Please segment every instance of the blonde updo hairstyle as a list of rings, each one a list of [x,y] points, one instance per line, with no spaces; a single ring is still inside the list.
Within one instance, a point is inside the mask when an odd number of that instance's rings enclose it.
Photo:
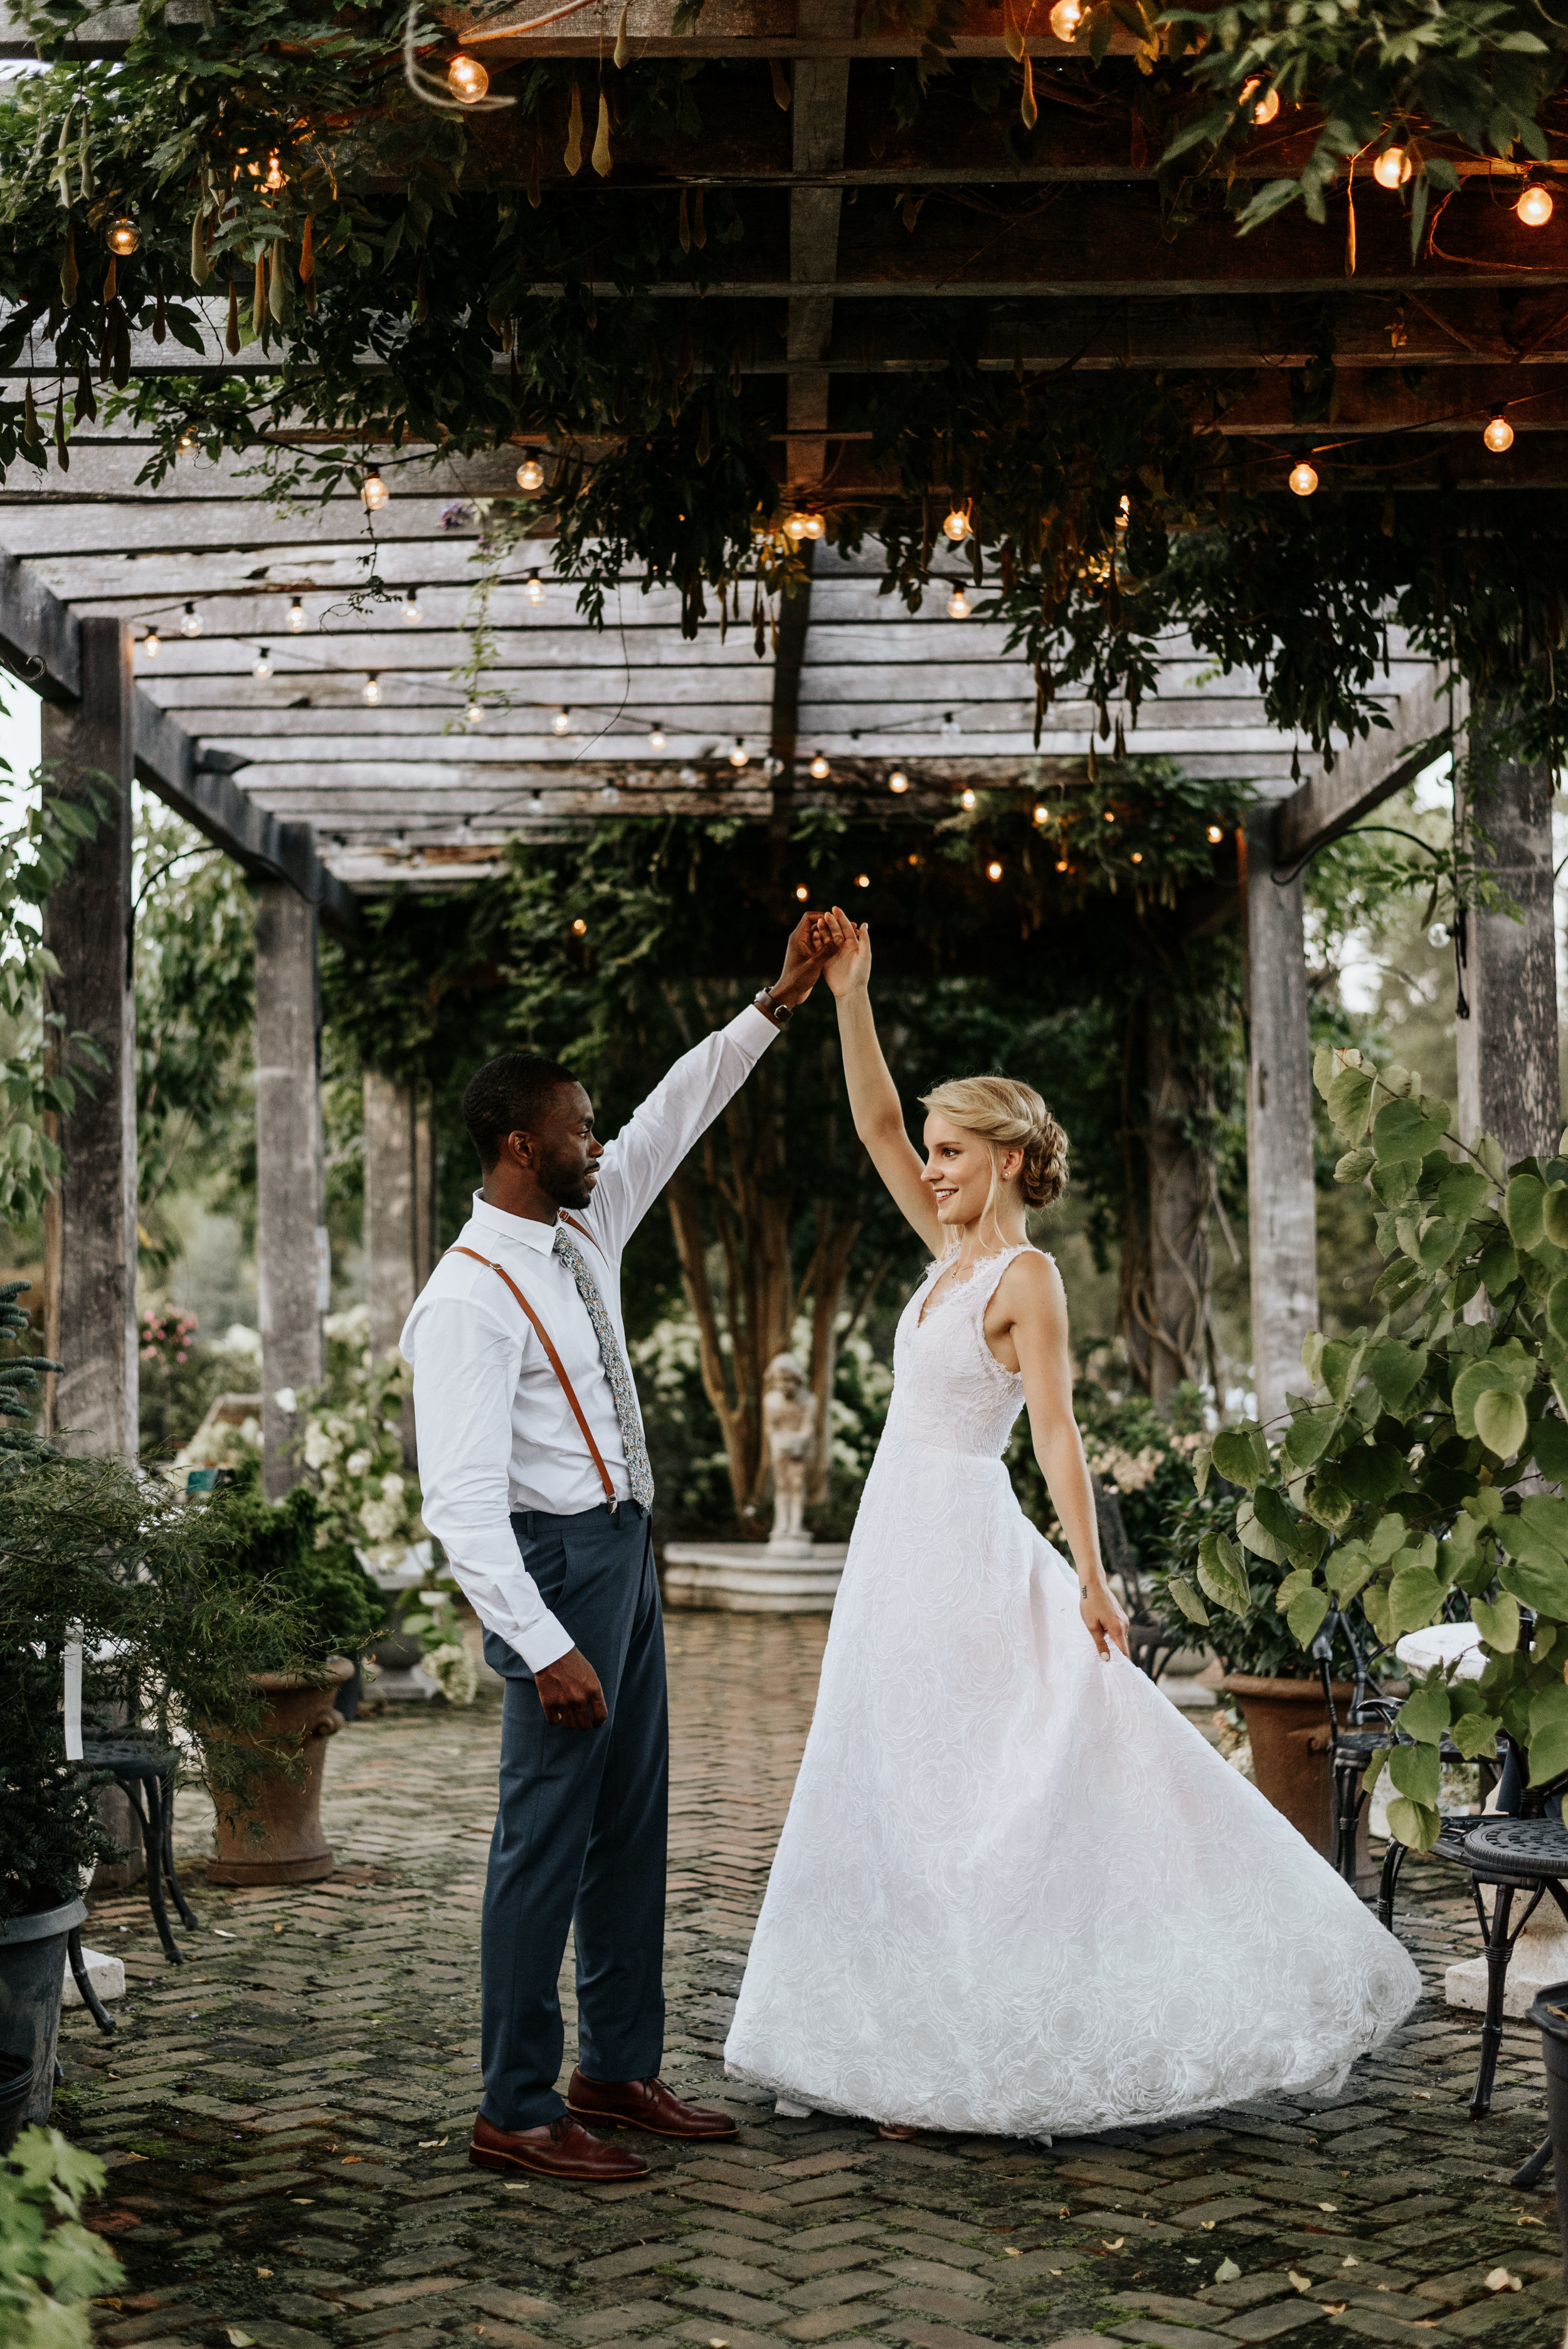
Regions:
[[[1026,1083],[993,1074],[945,1081],[922,1098],[923,1106],[974,1134],[987,1145],[993,1161],[992,1181],[984,1216],[994,1216],[999,1179],[1000,1154],[1007,1149],[1022,1147],[1023,1159],[1016,1179],[1025,1206],[1032,1211],[1047,1207],[1064,1195],[1068,1180],[1068,1138],[1037,1092]]]

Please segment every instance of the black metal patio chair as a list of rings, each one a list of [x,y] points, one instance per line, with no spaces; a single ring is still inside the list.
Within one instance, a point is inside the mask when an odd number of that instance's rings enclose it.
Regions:
[[[181,1762],[179,1749],[164,1745],[152,1733],[130,1726],[84,1728],[83,1766],[110,1775],[123,1791],[138,1820],[145,1854],[148,1897],[153,1920],[168,1961],[184,1963],[184,1955],[172,1935],[164,1894],[166,1885],[182,1922],[194,1930],[199,1923],[189,1904],[175,1867],[172,1849],[173,1795]],[[101,2016],[96,1997],[88,2002],[84,1990],[84,2001]],[[72,1961],[79,1989],[84,1976]]]

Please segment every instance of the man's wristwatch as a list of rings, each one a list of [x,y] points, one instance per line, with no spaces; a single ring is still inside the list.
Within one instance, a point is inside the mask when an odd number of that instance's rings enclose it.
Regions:
[[[786,1026],[793,1015],[793,1007],[774,997],[770,988],[763,987],[754,999],[754,1006],[780,1028]]]

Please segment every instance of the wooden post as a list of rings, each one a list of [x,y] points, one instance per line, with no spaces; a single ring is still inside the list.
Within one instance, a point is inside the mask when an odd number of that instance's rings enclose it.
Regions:
[[[395,1348],[421,1284],[419,1226],[420,1183],[413,1089],[367,1071],[364,1081],[365,1254],[371,1348],[377,1360]]]
[[[270,1498],[283,1497],[298,1480],[298,1413],[287,1405],[296,1391],[320,1383],[324,1370],[321,1317],[327,1301],[323,1156],[317,1047],[318,1019],[316,910],[285,883],[269,881],[259,885],[255,936],[258,1297],[263,1351],[263,1488]]]
[[[49,1009],[64,1021],[61,1050],[83,1074],[75,1105],[57,1125],[67,1165],[46,1218],[46,1341],[48,1352],[67,1365],[46,1401],[46,1426],[67,1451],[85,1455],[135,1455],[139,1446],[139,1355],[137,1340],[137,1155],[134,998],[130,957],[132,838],[132,694],[130,631],[115,620],[98,618],[80,623],[80,698],[76,703],[42,705],[41,757],[51,774],[46,789],[61,800],[87,801],[87,772],[96,770],[115,786],[95,839],[82,844],[46,908],[42,935],[61,967],[48,988]],[[73,1032],[90,1036],[106,1065],[91,1066],[67,1042]]]
[[[1469,1144],[1480,1130],[1496,1137],[1506,1161],[1555,1152],[1563,1126],[1559,1064],[1552,817],[1554,775],[1545,763],[1523,765],[1500,759],[1491,747],[1492,728],[1487,705],[1472,701],[1468,761],[1456,773],[1456,826],[1470,817],[1486,833],[1494,853],[1496,881],[1523,918],[1467,910],[1461,923],[1460,975],[1464,1004],[1456,1023],[1460,1135]]]
[[[414,1133],[415,1196],[415,1293],[421,1292],[440,1253],[438,1185],[439,1172],[432,1100],[428,1091],[421,1088],[415,1099]]]
[[[1202,1381],[1209,1365],[1210,1222],[1214,1178],[1210,1153],[1194,1138],[1193,1128],[1202,1110],[1200,1083],[1183,1062],[1174,1037],[1163,1019],[1150,1017],[1148,1043],[1150,1233],[1149,1294],[1149,1392],[1155,1404],[1163,1408],[1184,1380]]]
[[[1302,1342],[1318,1325],[1311,1063],[1304,931],[1304,891],[1301,876],[1281,885],[1273,880],[1273,806],[1255,809],[1243,843],[1248,1045],[1246,1108],[1252,1341],[1259,1417],[1266,1423],[1285,1412],[1287,1389],[1303,1390]]]

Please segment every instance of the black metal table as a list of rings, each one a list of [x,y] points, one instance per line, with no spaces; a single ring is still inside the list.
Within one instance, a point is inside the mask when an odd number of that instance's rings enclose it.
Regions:
[[[1471,2117],[1480,2118],[1488,2111],[1501,2038],[1507,1971],[1520,1935],[1543,1899],[1549,1896],[1567,1920],[1568,1829],[1555,1819],[1492,1816],[1478,1822],[1463,1840],[1463,1857],[1471,1873],[1472,1895],[1480,1924],[1489,1977],[1480,2065],[1470,2106]],[[1536,2183],[1552,2158],[1550,2137],[1510,2181],[1521,2189]],[[1490,1920],[1480,1892],[1484,1884],[1495,1889],[1494,1907]],[[1517,1924],[1511,1922],[1514,1899],[1520,1892],[1530,1896]]]

